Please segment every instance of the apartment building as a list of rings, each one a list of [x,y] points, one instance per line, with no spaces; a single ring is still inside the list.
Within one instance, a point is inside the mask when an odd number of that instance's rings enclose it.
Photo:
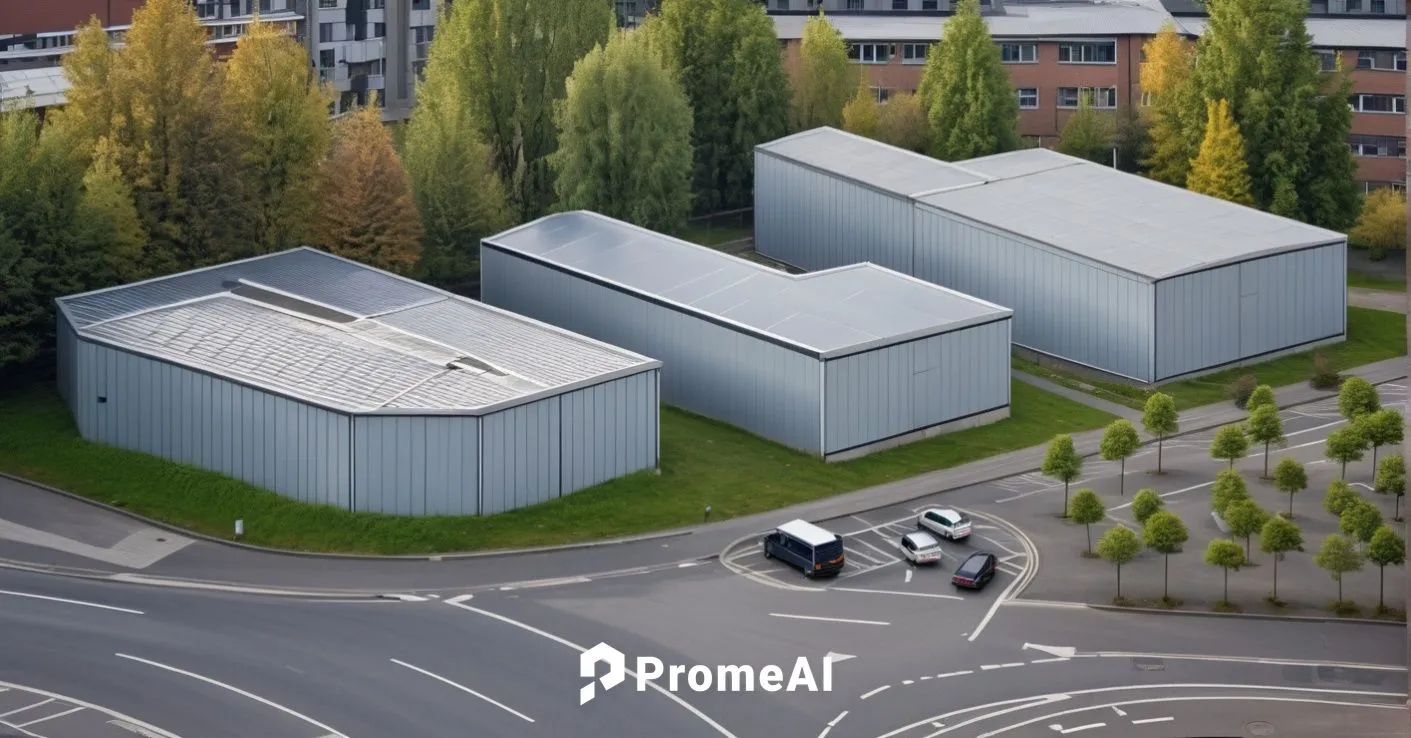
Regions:
[[[1097,108],[1114,111],[1142,103],[1140,76],[1144,43],[1170,21],[1192,39],[1203,33],[1207,20],[1201,7],[1188,0],[1077,0],[982,0],[981,10],[1011,75],[1020,107],[1020,134],[1044,145],[1053,145],[1083,96],[1090,96]],[[1406,178],[1405,149],[1406,35],[1405,0],[1329,0],[1311,4],[1308,28],[1328,71],[1338,63],[1351,71],[1356,93],[1349,102],[1356,112],[1349,142],[1359,164],[1359,179],[1365,187],[1404,186]],[[919,85],[927,52],[938,41],[953,6],[951,0],[765,0],[785,50],[786,67],[797,73],[803,25],[821,7],[849,43],[850,56],[863,68],[880,101],[899,91],[913,92]]]

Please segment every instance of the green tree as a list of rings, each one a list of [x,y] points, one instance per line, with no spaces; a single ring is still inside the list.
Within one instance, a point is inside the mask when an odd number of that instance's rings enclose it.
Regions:
[[[1184,39],[1172,22],[1167,21],[1157,35],[1144,44],[1145,63],[1140,67],[1140,85],[1143,93],[1150,97],[1150,104],[1145,110],[1148,126],[1148,155],[1144,162],[1150,178],[1184,188],[1191,162],[1197,156],[1201,133],[1195,133],[1204,122],[1204,118],[1197,115],[1199,96],[1194,84],[1195,59],[1193,46]]]
[[[1273,584],[1272,599],[1277,601],[1277,568],[1279,560],[1288,552],[1301,550],[1303,544],[1301,530],[1294,522],[1273,515],[1265,523],[1260,532],[1262,551],[1273,556]]]
[[[424,233],[417,273],[421,279],[447,288],[471,283],[477,274],[480,240],[509,226],[513,222],[505,187],[492,162],[481,111],[474,107],[476,85],[484,79],[481,70],[476,70],[475,24],[480,6],[473,2],[458,2],[445,9],[438,21],[438,32],[431,43],[423,77],[417,86],[417,103],[405,128],[404,163]]]
[[[1265,404],[1254,408],[1245,424],[1245,432],[1249,439],[1255,443],[1262,443],[1264,447],[1264,467],[1261,478],[1269,478],[1269,449],[1271,444],[1277,443],[1281,444],[1285,442],[1282,421],[1276,406]]]
[[[1070,434],[1059,434],[1052,439],[1047,449],[1041,468],[1042,474],[1064,484],[1064,499],[1063,508],[1065,517],[1069,510],[1069,485],[1080,477],[1082,472],[1083,459],[1076,451]]]
[[[1146,547],[1163,554],[1164,573],[1163,584],[1163,600],[1169,600],[1169,554],[1180,553],[1189,536],[1187,528],[1181,519],[1172,512],[1163,510],[1148,518],[1143,529],[1143,536]]]
[[[1270,385],[1264,384],[1256,386],[1245,403],[1245,410],[1251,413],[1259,407],[1266,405],[1277,408],[1277,403],[1273,389]]]
[[[884,143],[918,153],[924,153],[929,150],[930,142],[929,120],[921,105],[919,96],[909,93],[898,93],[891,96],[886,105],[881,106],[878,117],[878,127],[877,138]]]
[[[1377,530],[1383,523],[1382,515],[1375,505],[1361,498],[1357,498],[1346,506],[1339,516],[1339,532],[1353,540],[1368,544]]]
[[[1338,429],[1329,434],[1325,442],[1325,454],[1327,459],[1340,463],[1342,479],[1346,479],[1346,468],[1348,463],[1361,460],[1368,445],[1368,441],[1357,424],[1351,424]]]
[[[1286,457],[1276,465],[1273,477],[1276,488],[1289,496],[1288,518],[1293,518],[1293,496],[1308,487],[1308,477],[1304,466],[1293,457]]]
[[[1140,438],[1134,426],[1128,420],[1119,418],[1111,423],[1106,429],[1100,443],[1099,455],[1106,461],[1120,461],[1119,491],[1121,496],[1125,496],[1125,460],[1140,447]]]
[[[1161,511],[1164,505],[1163,501],[1154,489],[1141,489],[1134,497],[1131,507],[1134,518],[1139,524],[1145,525],[1151,516]]]
[[[1105,533],[1100,539],[1098,545],[1098,554],[1105,560],[1115,565],[1117,581],[1116,598],[1121,600],[1121,567],[1136,558],[1143,544],[1134,531],[1122,525],[1116,525]]]
[[[840,32],[828,21],[821,8],[819,14],[805,22],[801,40],[799,73],[795,76],[791,115],[792,129],[801,131],[823,126],[841,128],[843,110],[858,85],[859,69],[848,59],[848,47]]]
[[[1227,469],[1217,473],[1216,479],[1212,487],[1211,500],[1212,510],[1223,518],[1229,506],[1235,503],[1249,498],[1247,487],[1243,478],[1238,471]]]
[[[1384,570],[1387,565],[1399,566],[1404,564],[1406,559],[1406,549],[1405,540],[1394,531],[1390,526],[1381,525],[1370,539],[1366,554],[1368,559],[1379,568],[1379,595],[1378,612],[1385,610],[1384,591],[1385,574]]]
[[[1100,499],[1093,490],[1084,488],[1077,491],[1074,495],[1068,510],[1068,516],[1072,521],[1084,525],[1087,533],[1087,545],[1086,554],[1092,555],[1091,525],[1105,519],[1106,511]]]
[[[1354,88],[1348,73],[1340,73],[1325,80],[1314,106],[1318,123],[1318,137],[1311,143],[1309,168],[1300,171],[1298,187],[1303,191],[1304,215],[1309,221],[1330,229],[1346,232],[1355,226],[1363,207],[1362,187],[1357,181],[1359,166],[1346,145],[1351,129],[1353,115],[1349,106],[1343,103],[1351,98]]]
[[[1359,416],[1355,422],[1360,426],[1359,431],[1371,447],[1373,454],[1372,461],[1374,470],[1377,466],[1377,456],[1379,447],[1383,445],[1400,445],[1404,439],[1404,419],[1398,411],[1390,408],[1382,408],[1371,413]]]
[[[1363,556],[1349,540],[1340,535],[1334,534],[1326,537],[1315,557],[1315,563],[1329,573],[1338,585],[1338,603],[1343,603],[1343,578],[1345,574],[1360,571],[1364,564]]]
[[[644,43],[631,32],[617,34],[606,46],[593,49],[578,64],[568,81],[566,98],[559,108],[560,148],[551,158],[561,208],[590,210],[657,231],[676,232],[683,228],[691,207],[691,138],[692,112],[679,85]]]
[[[1244,140],[1231,114],[1227,100],[1207,101],[1207,120],[1203,139],[1187,176],[1187,187],[1192,191],[1243,205],[1253,205],[1247,166]]]
[[[1361,498],[1344,480],[1334,480],[1325,491],[1323,506],[1326,511],[1335,517],[1340,517],[1346,508]]]
[[[494,168],[507,193],[516,221],[528,221],[550,210],[554,190],[548,158],[558,144],[553,110],[566,93],[565,83],[576,62],[597,45],[606,43],[617,21],[611,5],[601,0],[457,0],[453,6],[466,3],[469,65],[468,104],[480,121],[482,139],[488,144]]]
[[[1348,234],[1353,243],[1367,247],[1372,260],[1382,260],[1388,250],[1405,250],[1407,241],[1407,199],[1404,192],[1387,187],[1374,190],[1367,195],[1356,224]]]
[[[328,151],[331,137],[328,112],[334,96],[310,69],[307,49],[278,27],[256,18],[247,28],[226,65],[225,110],[238,141],[248,201],[245,208],[256,252],[285,250],[306,243],[316,206],[318,166]]]
[[[878,135],[880,107],[876,99],[876,94],[868,84],[866,80],[862,80],[858,86],[857,92],[844,108],[843,113],[843,128],[847,131],[862,136],[876,139]]]
[[[1247,454],[1249,446],[1249,440],[1245,434],[1244,429],[1238,424],[1223,426],[1218,430],[1212,442],[1210,454],[1213,459],[1227,460],[1229,469],[1233,469],[1234,461],[1242,458]]]
[[[1246,498],[1231,503],[1222,516],[1229,528],[1232,537],[1244,538],[1246,543],[1245,550],[1246,560],[1250,557],[1252,536],[1260,531],[1269,518],[1269,514],[1264,510],[1252,499]]]
[[[136,210],[131,191],[118,164],[116,148],[107,137],[98,139],[83,180],[83,192],[73,220],[78,253],[87,258],[88,266],[81,271],[89,276],[83,282],[83,287],[94,288],[139,280],[142,275],[137,269],[148,239]]]
[[[1339,412],[1348,420],[1352,421],[1362,415],[1368,415],[1381,409],[1381,403],[1379,394],[1375,386],[1362,377],[1352,376],[1345,380],[1339,390],[1338,399]]]
[[[947,161],[954,161],[1019,149],[1017,97],[1001,58],[1001,53],[980,13],[977,0],[957,0],[953,14],[944,25],[941,41],[929,52],[919,89],[930,121],[932,156]]]
[[[1111,114],[1097,111],[1093,106],[1092,93],[1086,93],[1080,96],[1078,110],[1069,117],[1061,130],[1057,148],[1061,153],[1106,165],[1111,164],[1116,132],[1115,120]]]
[[[1158,443],[1158,464],[1157,473],[1162,474],[1162,455],[1164,443],[1164,438],[1179,432],[1179,416],[1174,399],[1169,395],[1159,392],[1155,392],[1148,397],[1143,410],[1142,423],[1147,432],[1157,437]]]
[[[789,133],[790,83],[784,67],[774,24],[761,4],[742,0],[731,0],[723,4],[724,18],[733,19],[737,35],[730,61],[731,74],[727,104],[731,111],[729,144],[724,157],[724,183],[716,208],[732,209],[752,206],[754,186],[754,149],[760,144],[780,138]],[[711,207],[712,201],[707,192],[707,200],[699,205],[703,208]]]
[[[1117,151],[1117,166],[1120,171],[1136,174],[1144,173],[1143,163],[1150,149],[1150,122],[1137,105],[1129,104],[1120,108],[1115,115],[1114,147]]]
[[[1393,496],[1395,503],[1393,520],[1400,521],[1399,504],[1406,491],[1406,474],[1404,460],[1401,455],[1391,455],[1382,459],[1378,464],[1373,487],[1375,492],[1379,494],[1389,494]]]
[[[1217,538],[1209,543],[1204,556],[1204,560],[1207,565],[1221,567],[1224,571],[1224,593],[1221,601],[1228,604],[1228,575],[1230,570],[1239,570],[1245,563],[1245,551],[1233,541]]]

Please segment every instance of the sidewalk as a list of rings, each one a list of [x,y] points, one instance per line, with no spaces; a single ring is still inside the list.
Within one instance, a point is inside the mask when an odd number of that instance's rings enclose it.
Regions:
[[[1034,375],[1019,369],[1012,369],[1013,378],[1049,393],[1060,396],[1130,421],[1140,426],[1141,411],[1087,393]]]
[[[1349,288],[1348,295],[1348,302],[1349,306],[1402,313],[1406,313],[1408,308],[1408,298],[1407,293],[1361,288]]]

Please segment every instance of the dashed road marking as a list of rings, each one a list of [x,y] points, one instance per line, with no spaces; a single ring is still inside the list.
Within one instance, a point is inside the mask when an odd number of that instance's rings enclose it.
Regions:
[[[1099,722],[1065,729],[1059,724],[1051,724],[1049,728],[1063,735],[1074,733],[1091,729],[1105,727],[1106,724]]]
[[[982,665],[981,670],[993,670],[997,669],[1019,667],[1025,664],[1022,662],[1009,662],[1009,663]]]
[[[890,685],[884,685],[861,695],[860,699],[865,700],[891,688]]]
[[[770,616],[779,618],[851,624],[877,625],[882,626],[890,626],[891,622],[867,620],[803,615],[776,613],[769,613]]]

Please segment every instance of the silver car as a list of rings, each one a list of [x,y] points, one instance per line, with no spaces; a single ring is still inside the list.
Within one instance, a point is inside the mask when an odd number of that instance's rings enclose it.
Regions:
[[[903,535],[900,542],[900,547],[905,558],[913,564],[936,564],[942,560],[941,542],[929,532],[919,531]]]

